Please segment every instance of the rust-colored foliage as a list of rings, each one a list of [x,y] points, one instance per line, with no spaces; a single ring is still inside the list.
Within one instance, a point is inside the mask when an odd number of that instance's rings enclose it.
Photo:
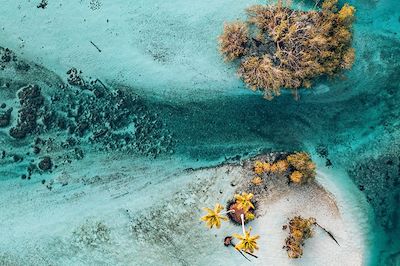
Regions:
[[[280,160],[274,164],[275,166],[276,172],[282,173],[286,171],[287,171],[289,165],[288,164],[286,160]]]
[[[354,61],[354,51],[351,47],[352,34],[351,30],[355,12],[355,8],[346,4],[338,11],[337,0],[325,0],[322,5],[322,10],[313,10],[307,11],[295,10],[283,5],[281,0],[277,5],[256,5],[247,9],[249,27],[244,23],[236,22],[224,25],[224,33],[220,36],[221,52],[228,60],[240,58],[240,65],[237,73],[251,89],[264,91],[265,98],[270,99],[280,94],[281,88],[292,89],[297,96],[297,88],[311,88],[313,78],[323,75],[334,75],[342,70],[351,68]]]
[[[257,176],[256,176],[251,180],[252,184],[253,184],[257,186],[262,184],[263,180],[261,177]]]
[[[258,160],[254,163],[254,171],[257,175],[261,175],[264,171],[263,164],[264,163]]]
[[[269,172],[271,168],[271,164],[267,162],[264,162],[262,168],[263,166],[263,172]]]
[[[338,13],[338,17],[340,22],[346,24],[351,24],[354,20],[355,9],[354,7],[349,5],[346,3],[341,9]]]
[[[349,49],[345,51],[343,56],[343,60],[341,64],[341,67],[344,69],[350,69],[352,66],[354,62],[355,58],[355,50],[353,48],[349,48]]]
[[[288,175],[289,180],[294,183],[301,184],[306,183],[314,179],[316,174],[316,167],[308,153],[304,152],[297,152],[287,156],[286,159],[281,159],[276,162],[272,163],[265,162],[258,160],[254,162],[254,171],[257,176],[250,181],[254,184],[257,185],[262,183],[261,175],[265,173],[269,173],[281,175]]]
[[[247,40],[248,42],[248,30],[247,26],[244,22],[236,21],[238,22],[225,23],[224,28],[224,33],[219,37],[220,51],[225,57],[226,61],[231,61],[243,55],[245,51]]]
[[[312,162],[311,158],[308,153],[302,152],[298,152],[288,156],[286,159],[288,163],[295,170],[291,173],[290,178],[290,180],[295,183],[304,183],[314,179],[316,174],[316,168],[315,163]]]
[[[299,258],[303,255],[303,251],[304,241],[309,238],[313,237],[313,230],[316,223],[315,218],[311,218],[305,219],[300,216],[296,216],[289,221],[289,228],[290,232],[288,237],[286,238],[285,245],[289,258]]]
[[[338,0],[326,0],[322,3],[322,7],[323,11],[328,12],[328,11],[331,12],[336,12],[337,10],[337,6]]]
[[[257,175],[261,175],[264,173],[269,173],[267,172],[276,173],[283,173],[287,170],[289,166],[287,161],[285,160],[279,160],[278,162],[274,163],[263,162],[258,160],[254,162],[254,171]]]
[[[301,183],[303,180],[303,174],[300,172],[296,170],[295,172],[294,170],[294,172],[290,174],[290,180],[295,183]]]

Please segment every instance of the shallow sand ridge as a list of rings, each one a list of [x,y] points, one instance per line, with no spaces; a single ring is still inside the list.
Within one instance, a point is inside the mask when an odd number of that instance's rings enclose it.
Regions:
[[[232,198],[233,193],[253,176],[247,162],[224,165],[196,170],[179,170],[179,162],[169,161],[154,163],[151,168],[141,168],[140,174],[135,170],[142,164],[126,161],[120,163],[124,173],[117,173],[112,165],[101,167],[102,174],[96,174],[96,169],[88,169],[76,172],[72,171],[67,175],[60,173],[56,179],[52,191],[40,184],[21,187],[11,180],[7,182],[7,190],[1,194],[1,202],[8,202],[1,205],[2,220],[1,231],[2,237],[0,258],[3,262],[30,265],[47,263],[61,265],[101,263],[109,263],[116,265],[158,264],[179,265],[204,265],[212,263],[222,265],[226,263],[247,263],[234,249],[223,246],[223,238],[228,235],[241,232],[241,227],[226,221],[219,230],[208,230],[199,219],[202,214],[201,207],[210,206],[216,201],[223,204]],[[287,258],[286,251],[282,249],[287,232],[282,230],[282,225],[287,223],[287,218],[298,215],[315,217],[319,223],[333,233],[340,244],[340,247],[325,233],[317,228],[314,237],[306,241],[303,257],[295,262],[311,265],[363,265],[366,259],[364,234],[368,220],[363,214],[363,210],[356,206],[361,203],[345,201],[342,195],[330,194],[328,186],[323,188],[318,182],[299,187],[290,187],[282,180],[267,181],[267,193],[258,204],[260,209],[255,220],[249,223],[255,233],[260,235],[258,259],[251,259],[255,265],[292,265],[293,261]],[[152,176],[152,181],[144,180],[142,176]],[[63,187],[59,180],[69,184]],[[170,165],[167,173],[164,165]]]

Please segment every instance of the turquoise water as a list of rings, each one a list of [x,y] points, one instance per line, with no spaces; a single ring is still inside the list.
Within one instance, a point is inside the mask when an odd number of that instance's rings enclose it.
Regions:
[[[370,245],[371,265],[400,265],[400,213],[398,209],[400,197],[400,6],[395,0],[363,0],[350,2],[357,8],[354,43],[356,50],[356,61],[352,70],[343,77],[320,81],[312,91],[302,94],[297,102],[288,93],[271,101],[264,100],[260,94],[246,90],[234,75],[234,66],[222,63],[216,50],[209,48],[215,45],[215,36],[207,35],[219,31],[223,12],[217,4],[204,20],[195,16],[191,17],[195,25],[206,25],[199,38],[204,39],[205,47],[185,46],[185,36],[181,37],[175,51],[164,45],[164,38],[173,41],[176,36],[160,32],[157,36],[150,34],[151,26],[144,34],[153,40],[147,48],[158,51],[151,62],[140,61],[143,65],[143,79],[140,67],[135,67],[135,78],[124,78],[124,68],[114,71],[119,62],[124,66],[130,64],[119,58],[109,66],[111,74],[104,74],[104,64],[98,66],[100,74],[96,74],[96,57],[91,58],[86,69],[82,62],[79,66],[87,82],[99,78],[95,85],[88,85],[92,91],[60,88],[60,84],[66,84],[67,76],[58,70],[62,67],[64,73],[73,66],[67,59],[40,52],[37,43],[30,45],[29,40],[17,41],[18,32],[10,31],[12,26],[25,21],[5,22],[0,38],[0,45],[14,50],[18,61],[2,62],[6,70],[0,70],[0,102],[13,107],[12,122],[14,127],[19,105],[14,91],[29,83],[38,84],[45,99],[44,109],[37,114],[43,120],[47,113],[49,122],[37,127],[34,134],[22,140],[11,138],[8,133],[11,126],[0,129],[1,147],[6,153],[0,164],[1,180],[19,179],[24,174],[28,176],[30,161],[42,159],[43,151],[37,156],[33,151],[35,146],[45,150],[61,168],[68,170],[68,161],[84,160],[94,154],[112,151],[120,153],[122,157],[131,155],[161,158],[172,157],[184,160],[195,167],[212,165],[227,160],[236,160],[272,150],[306,150],[320,156],[332,167],[345,171],[364,194],[374,212],[375,227],[374,243]],[[186,29],[183,17],[189,13],[188,7],[177,5],[173,28],[179,33],[194,33]],[[166,68],[182,65],[182,70],[169,74],[163,69],[152,73],[148,70],[161,62],[173,61]],[[247,1],[240,1],[225,12],[231,20]],[[51,43],[66,37],[54,31],[49,34],[54,40],[42,39]],[[86,48],[76,47],[78,53],[97,53],[90,44]],[[132,134],[128,121],[135,120],[135,128],[141,128],[138,135]],[[180,61],[179,48],[189,59],[193,53],[193,62]],[[53,143],[37,143],[36,136],[46,139],[51,136]],[[168,16],[174,13],[173,4],[167,0]],[[93,115],[102,111],[111,115],[102,115],[93,123]],[[115,123],[106,134],[102,131],[109,122]],[[31,178],[35,182],[42,180],[34,171]],[[140,3],[145,12],[153,6]],[[100,95],[93,100],[91,94],[95,89]],[[103,1],[101,8],[106,13],[107,2]],[[224,75],[211,75],[214,70],[219,74],[222,68]],[[199,64],[199,73],[194,72],[195,63]],[[121,93],[108,91],[121,87]],[[132,11],[127,20],[138,15]],[[95,1],[90,1],[90,6],[96,9]],[[198,4],[199,11],[208,8]],[[23,156],[21,163],[14,155]],[[191,43],[195,37],[190,36],[187,41]],[[72,132],[67,128],[74,123]],[[49,1],[49,13],[53,3]],[[90,138],[97,133],[99,138]],[[72,135],[75,140],[67,139]],[[139,47],[142,43],[133,43]],[[86,121],[92,121],[88,127]]]

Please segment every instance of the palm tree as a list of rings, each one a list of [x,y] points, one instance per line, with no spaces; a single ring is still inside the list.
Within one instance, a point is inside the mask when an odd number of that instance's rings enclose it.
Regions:
[[[256,209],[251,201],[254,195],[251,193],[242,192],[242,194],[237,194],[234,196],[236,200],[237,206],[239,209],[243,209],[245,213],[246,212],[251,208],[254,209]]]
[[[261,238],[260,237],[259,235],[251,236],[250,237],[250,233],[252,229],[253,228],[249,227],[249,231],[245,230],[244,223],[244,216],[245,215],[241,214],[242,225],[243,235],[235,234],[233,234],[233,238],[234,237],[241,241],[239,243],[235,245],[236,250],[241,250],[250,253],[254,253],[255,250],[258,250],[257,239]]]
[[[214,227],[215,226],[218,228],[220,228],[221,224],[221,220],[226,221],[229,219],[227,217],[222,215],[232,211],[225,212],[221,213],[221,212],[224,208],[221,204],[217,203],[214,208],[215,209],[206,208],[202,208],[208,213],[202,217],[201,218],[202,221],[206,222],[206,224],[210,229]]]

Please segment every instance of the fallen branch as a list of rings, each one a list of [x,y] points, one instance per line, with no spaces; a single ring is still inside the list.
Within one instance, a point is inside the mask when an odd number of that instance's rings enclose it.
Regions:
[[[316,225],[325,231],[336,243],[340,246],[340,245],[331,232],[330,232],[323,227],[319,224],[316,222],[315,221],[315,225]]]
[[[103,82],[99,79],[96,79],[96,82],[99,82],[103,87],[103,88],[107,90],[107,88]]]
[[[246,251],[244,251],[245,253],[256,258],[257,258],[259,257],[255,255]]]
[[[242,251],[236,249],[244,258],[250,262],[251,262],[251,260],[245,256],[242,252]],[[232,243],[232,245],[233,245],[233,244]],[[247,253],[247,252],[246,251],[246,253]]]
[[[91,41],[90,42],[100,53],[101,51],[98,46]]]
[[[232,242],[232,237],[230,236],[226,236],[228,237],[225,237],[224,241],[224,245],[227,246],[233,246],[244,258],[250,262],[251,262],[251,260],[245,256],[241,250],[236,249],[234,244]],[[245,251],[244,252],[256,258],[258,258],[258,257],[252,254]]]

